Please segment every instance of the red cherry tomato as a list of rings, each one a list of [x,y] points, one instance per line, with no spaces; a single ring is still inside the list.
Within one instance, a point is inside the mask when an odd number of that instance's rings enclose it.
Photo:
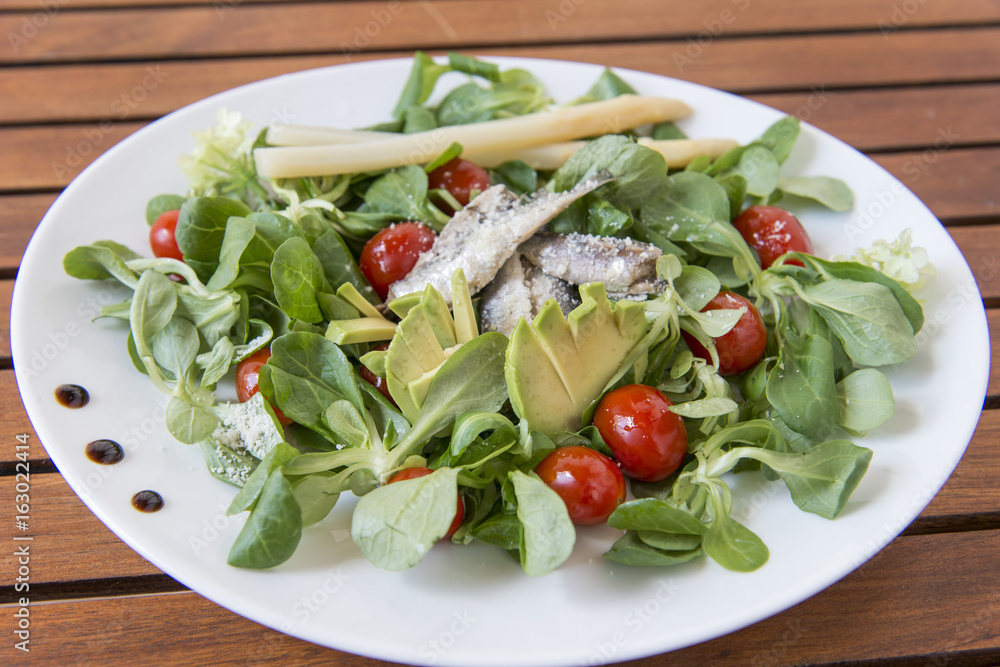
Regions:
[[[680,467],[687,452],[688,440],[682,418],[669,410],[672,402],[654,387],[640,384],[634,384],[618,388],[608,393],[600,402],[594,415],[594,424],[620,464],[623,473],[637,480],[651,482],[665,479]]]
[[[413,467],[406,468],[398,472],[389,480],[389,484],[400,481],[418,478],[431,474],[434,471],[425,467]],[[458,494],[456,514],[444,538],[451,538],[461,525],[464,519],[465,511],[464,504],[460,494]]]
[[[539,477],[562,498],[566,505],[571,519],[576,525],[592,525],[605,522],[610,514],[626,499],[626,489],[624,476],[614,461],[600,452],[582,446],[569,446],[555,450],[539,463],[535,470]]]
[[[390,395],[386,379],[375,374],[366,367],[362,365],[359,372],[362,378],[377,389],[389,401],[398,408],[398,406]],[[374,349],[380,351],[384,351],[388,349],[390,343],[386,343]]]
[[[749,246],[755,249],[760,257],[762,268],[766,269],[779,257],[784,253],[794,251],[813,254],[813,246],[811,240],[799,221],[789,212],[776,206],[751,206],[740,214],[733,223]],[[790,263],[802,266],[801,262],[793,259]]]
[[[436,236],[433,230],[419,223],[413,222],[405,222],[391,225],[379,231],[366,243],[361,253],[359,264],[361,270],[381,299],[385,300],[390,285],[406,276],[412,269],[420,255],[431,248]]]
[[[719,358],[719,374],[725,376],[740,373],[754,366],[763,357],[767,344],[767,332],[759,311],[744,297],[728,291],[721,291],[700,312],[715,310],[737,310],[743,307],[747,309],[735,326],[723,336],[714,339]],[[681,333],[694,355],[711,363],[711,357],[707,349],[693,337],[686,332]]]
[[[459,158],[454,158],[448,162],[430,172],[428,176],[428,188],[433,189],[445,189],[464,207],[469,203],[473,190],[483,191],[491,185],[488,173],[480,166],[470,161]],[[447,208],[446,213],[455,213],[451,208],[445,205],[442,209]]]
[[[259,392],[259,371],[271,355],[269,348],[263,348],[238,363],[236,374],[236,387],[238,400],[245,403],[255,394]],[[277,408],[272,405],[276,417],[282,425],[288,425],[292,423],[291,419],[287,417]]]
[[[183,261],[183,256],[176,242],[175,231],[180,210],[171,210],[161,214],[150,228],[150,245],[154,256],[161,258],[171,258]]]

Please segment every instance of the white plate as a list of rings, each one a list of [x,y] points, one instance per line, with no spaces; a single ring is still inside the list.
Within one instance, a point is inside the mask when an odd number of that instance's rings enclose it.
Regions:
[[[277,122],[357,127],[387,119],[408,72],[409,59],[333,67],[279,77],[225,92],[170,114],[110,149],[67,188],[42,221],[24,256],[13,295],[11,337],[17,379],[31,422],[65,479],[106,525],[152,563],[196,592],[248,618],[308,641],[367,656],[408,663],[452,665],[575,665],[616,661],[666,652],[732,632],[790,607],[832,584],[872,556],[907,526],[944,484],[968,444],[981,411],[989,364],[989,342],[984,311],[970,268],[942,226],[917,198],[881,168],[845,144],[806,124],[785,174],[837,176],[849,182],[857,197],[854,211],[844,215],[809,209],[801,214],[821,256],[842,253],[913,227],[916,243],[929,249],[940,276],[924,294],[928,324],[915,359],[888,371],[896,393],[897,415],[862,442],[876,452],[869,472],[842,516],[833,522],[797,510],[784,487],[747,475],[734,479],[734,515],[762,537],[772,552],[768,564],[752,574],[732,574],[705,558],[671,569],[628,568],[600,558],[616,532],[605,528],[581,529],[573,557],[556,572],[540,579],[527,578],[507,555],[492,547],[437,545],[421,565],[403,573],[382,572],[367,563],[349,538],[351,500],[345,498],[324,522],[307,530],[293,559],[268,572],[229,568],[224,561],[244,519],[224,517],[235,489],[210,477],[198,449],[175,443],[163,428],[163,397],[133,369],[125,353],[125,329],[113,321],[90,322],[98,306],[122,299],[122,291],[71,279],[62,272],[61,259],[72,247],[108,237],[142,251],[147,247],[143,208],[152,195],[186,190],[176,157],[194,146],[189,133],[210,126],[220,106],[239,111],[260,125]],[[679,124],[693,137],[724,136],[748,142],[782,115],[752,102],[701,86],[644,73],[623,70],[620,74],[642,93],[683,98],[696,112]],[[583,93],[602,71],[597,66],[543,60],[497,59],[503,67],[527,67],[544,81],[556,100],[569,100]],[[84,457],[84,444],[96,438],[114,438],[126,448],[126,460],[112,467],[97,466]],[[67,381],[85,385],[93,400],[84,410],[67,410],[53,400],[54,387]],[[162,493],[166,507],[156,514],[143,514],[130,507],[130,496],[145,488]]]

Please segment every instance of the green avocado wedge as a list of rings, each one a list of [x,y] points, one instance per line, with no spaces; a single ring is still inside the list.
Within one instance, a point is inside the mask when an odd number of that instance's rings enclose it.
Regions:
[[[602,283],[590,283],[580,287],[581,304],[565,318],[554,299],[546,303],[531,324],[522,318],[516,325],[506,352],[505,373],[511,404],[516,414],[530,425],[530,429],[546,433],[578,430],[581,426],[581,417],[588,406],[595,401],[633,348],[645,335],[647,326],[644,309],[639,303],[630,301],[610,302]]]
[[[464,273],[459,268],[451,278],[452,285],[454,316],[450,311],[440,292],[430,285],[424,290],[418,303],[410,309],[396,328],[385,357],[385,375],[390,394],[406,418],[412,423],[416,420],[437,370],[458,347],[478,336],[475,314]]]

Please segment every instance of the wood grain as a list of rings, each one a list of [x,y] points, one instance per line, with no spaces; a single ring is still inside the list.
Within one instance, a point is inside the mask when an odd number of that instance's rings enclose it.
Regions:
[[[77,497],[58,473],[31,475],[31,488],[30,535],[34,538],[32,542],[31,584],[116,578],[160,573],[158,569],[145,560],[113,534]],[[13,528],[14,484],[8,482],[13,478],[5,477],[0,485],[0,519],[3,523],[2,533],[6,543],[12,544]],[[12,586],[15,571],[14,549],[4,549],[0,555],[0,586]]]
[[[954,220],[964,218],[994,218],[1000,215],[1000,199],[996,185],[1000,180],[1000,148],[944,148],[892,154],[874,154],[870,156],[894,175],[928,205],[936,216],[942,219]]]
[[[12,299],[14,281],[10,280],[0,280],[0,304],[4,304],[3,310],[0,313],[0,358],[11,356],[10,335],[10,323],[11,313],[9,305]]]
[[[924,510],[918,520],[941,520],[953,517],[977,514],[1000,514],[1000,485],[996,484],[1000,476],[1000,459],[997,455],[997,443],[1000,438],[1000,410],[984,410],[964,456],[947,483]]]
[[[81,171],[109,148],[145,124],[134,122],[112,123],[108,120],[98,123],[9,128],[0,129],[0,145],[5,146],[5,159],[0,166],[0,193],[30,190],[54,189],[64,187]]]
[[[891,172],[930,206],[935,215],[942,219],[995,217],[1000,214],[1000,200],[997,196],[996,183],[1000,181],[1000,148],[958,148],[942,144],[939,148],[888,154],[872,154],[873,158]],[[0,144],[7,146],[6,160],[0,163],[0,193],[59,188],[64,186],[82,169],[108,148],[144,125],[137,122],[111,123],[98,123],[0,129]]]
[[[63,65],[43,68],[15,67],[0,69],[0,88],[6,91],[5,103],[0,109],[0,123],[87,122],[152,119],[218,92],[272,76],[346,62],[340,55],[304,57],[234,59],[221,68],[216,61],[167,61],[135,64]],[[1000,83],[873,90],[829,90],[816,88],[792,93],[750,95],[752,99],[798,116],[860,149],[868,151],[930,147],[944,135],[956,146],[1000,142],[1000,126],[993,121],[992,109],[1000,108]]]
[[[993,122],[995,115],[991,110],[1000,109],[1000,84],[978,84],[869,90],[805,91],[792,93],[751,95],[750,98],[798,117],[863,151],[871,152],[931,147],[945,139],[953,146],[1000,142],[1000,124]]]
[[[899,538],[846,579],[789,610],[730,635],[669,654],[626,664],[659,667],[670,665],[722,664],[747,665],[844,664],[852,661],[899,660],[919,655],[939,655],[947,663],[973,651],[995,650],[1000,632],[1000,593],[996,591],[994,574],[1000,565],[1000,530],[970,533]],[[54,652],[72,645],[75,659],[83,664],[102,664],[112,659],[121,664],[138,663],[154,654],[162,664],[180,665],[315,664],[367,667],[389,664],[324,649],[259,626],[190,592],[125,599],[81,600],[32,607],[33,648],[40,660],[56,660]],[[606,637],[594,637],[594,652],[612,653],[613,627]],[[623,627],[624,642],[633,628]]]
[[[155,574],[159,571],[133,552],[99,522],[58,473],[33,476],[32,533],[47,546],[45,556],[33,572],[33,581],[45,583],[127,576]],[[987,410],[984,414],[965,455],[949,481],[915,522],[937,532],[948,530],[949,522],[967,523],[970,515],[1000,514],[1000,487],[995,483],[1000,477],[1000,459],[996,456],[995,443],[1000,435],[1000,410]],[[95,560],[77,557],[79,553],[96,554],[114,554],[119,567],[106,571],[94,570]],[[12,521],[2,515],[13,503],[4,503],[0,512],[0,541],[10,541],[13,532]],[[45,455],[37,439],[33,439],[32,459]],[[3,493],[12,493],[11,485],[0,485],[0,501],[4,500]],[[0,434],[20,432],[0,424]],[[1,568],[7,555],[0,555]],[[0,577],[11,569],[0,569]],[[5,585],[1,577],[0,586]]]
[[[255,53],[277,54],[409,49],[413,48],[526,44],[618,39],[631,40],[690,36],[705,41],[740,34],[855,29],[877,31],[878,37],[904,35],[896,27],[990,23],[1000,20],[1000,10],[993,4],[981,0],[953,13],[936,9],[905,12],[889,2],[853,2],[847,7],[797,3],[792,0],[764,4],[718,0],[708,3],[649,3],[642,0],[591,0],[585,3],[534,2],[530,0],[451,0],[444,2],[389,2],[242,4],[239,0],[219,0],[208,6],[121,8],[114,12],[80,12],[68,8],[32,17],[35,25],[25,24],[23,14],[0,15],[0,34],[21,36],[0,57],[9,62],[134,59],[171,56],[198,57]]]
[[[5,444],[12,443],[16,435],[27,434],[29,443],[29,454],[31,460],[45,460],[49,458],[44,446],[37,437],[25,411],[17,386],[14,372],[8,369],[0,371],[0,403],[5,409],[0,411],[0,436]],[[9,462],[14,460],[14,450],[5,446],[0,461]]]
[[[32,234],[45,213],[56,197],[52,194],[0,196],[0,274],[12,275],[19,265]]]
[[[752,7],[729,0],[704,0],[696,10],[690,3],[665,2],[673,12],[673,28],[683,35],[682,30],[697,32],[705,28],[706,17],[718,16],[725,10],[746,6],[746,18],[730,25],[731,30],[752,32],[863,29],[877,28],[881,21],[886,30],[933,26],[990,23],[1000,20],[1000,12],[991,0],[968,0],[948,6],[938,3],[921,4],[920,11],[895,10],[893,0],[845,0],[834,7],[827,4],[812,5],[794,0],[773,0],[766,4]],[[174,5],[218,5],[222,0],[75,0],[68,6],[66,0],[40,4],[29,0],[0,0],[0,11],[23,12],[30,15],[42,8],[51,10],[57,6],[62,11],[96,8],[117,8],[160,7]],[[590,0],[598,5],[591,14],[576,17],[596,23],[613,16],[617,3],[606,0]],[[271,4],[296,5],[295,0],[234,0],[227,5]],[[452,4],[470,4],[470,0],[436,0],[435,4],[440,11]],[[528,0],[504,2],[501,8],[529,4]],[[384,6],[384,2],[361,2],[375,9]],[[545,3],[558,12],[558,3]],[[599,26],[589,28],[600,36]],[[331,4],[349,0],[327,0]]]
[[[971,268],[983,297],[990,305],[995,305],[1000,298],[1000,226],[992,224],[987,225],[953,226],[948,230]]]

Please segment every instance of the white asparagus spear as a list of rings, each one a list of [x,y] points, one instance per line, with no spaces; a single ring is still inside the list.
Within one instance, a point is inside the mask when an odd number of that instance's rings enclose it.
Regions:
[[[564,164],[566,160],[588,143],[584,141],[573,141],[515,150],[507,150],[485,153],[477,153],[463,152],[463,157],[485,167],[495,167],[509,160],[522,160],[536,170],[555,170]],[[646,137],[641,137],[636,142],[660,153],[670,168],[684,167],[695,158],[705,154],[714,159],[732,148],[738,146],[738,142],[730,139],[692,139],[656,140]]]
[[[258,148],[255,153],[258,174],[271,178],[288,178],[380,170],[410,164],[426,163],[436,157],[454,142],[460,143],[468,154],[500,151],[505,148],[512,150],[610,133],[616,133],[645,124],[675,120],[691,113],[690,107],[682,101],[664,98],[623,95],[612,99],[516,117],[465,125],[449,126],[423,132],[400,135],[391,139],[353,144]]]
[[[287,124],[288,125],[273,125],[269,127],[266,136],[267,143],[276,146],[310,146],[360,143],[390,138],[399,137],[400,133],[359,130],[351,130],[328,127]]]

